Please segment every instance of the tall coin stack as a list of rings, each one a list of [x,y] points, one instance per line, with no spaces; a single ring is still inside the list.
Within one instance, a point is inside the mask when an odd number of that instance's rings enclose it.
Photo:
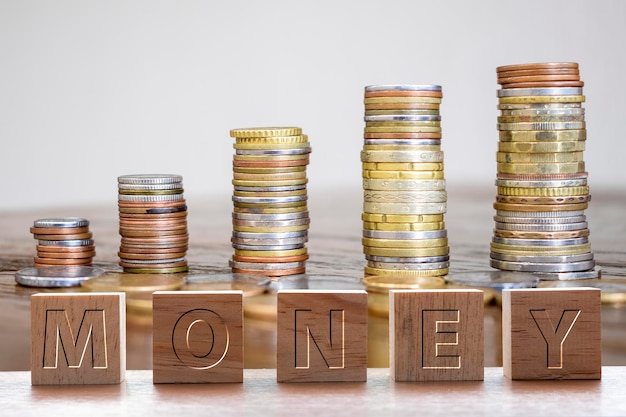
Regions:
[[[296,127],[271,127],[265,128],[233,129],[229,135],[235,138],[233,162],[233,208],[232,219],[233,229],[231,242],[234,249],[234,255],[229,263],[234,273],[260,274],[271,278],[304,273],[308,255],[306,245],[310,220],[307,206],[306,171],[311,150],[307,135],[303,135],[301,129]]]
[[[188,246],[187,207],[183,194],[182,177],[178,175],[126,175],[118,177],[119,232],[121,236],[121,243],[118,255],[120,259],[119,265],[128,273],[174,273],[188,271],[186,256]]]
[[[583,156],[586,140],[585,111],[581,104],[585,101],[577,63],[539,63],[497,67],[498,82],[502,87],[498,92],[500,115],[498,119],[499,140],[497,156],[497,187],[495,225],[491,246],[490,263],[492,267],[503,270],[535,273],[541,279],[549,280],[595,278],[599,277],[588,237],[589,231],[585,213],[590,197]]]
[[[444,178],[443,155],[440,146],[442,136],[439,107],[442,100],[442,88],[437,85],[374,85],[365,87],[365,115],[364,144],[361,154],[364,197],[363,212],[363,249],[367,262],[365,277],[384,276],[396,277],[406,283],[406,278],[441,277],[447,275],[449,266],[449,249],[444,217],[446,211],[447,197]]]
[[[65,266],[72,265],[91,266],[93,256],[95,256],[95,246],[92,234],[89,230],[89,221],[84,218],[68,217],[66,218],[51,218],[35,220],[30,230],[37,242],[37,255],[34,259],[34,266],[41,267],[52,265],[61,265]]]

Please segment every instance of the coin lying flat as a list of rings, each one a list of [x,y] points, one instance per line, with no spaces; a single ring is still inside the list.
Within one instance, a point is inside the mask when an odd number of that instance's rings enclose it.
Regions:
[[[87,266],[47,266],[43,267],[25,268],[15,272],[15,281],[21,285],[31,287],[51,288],[70,287],[78,286],[85,281],[103,275],[106,271],[102,268]]]

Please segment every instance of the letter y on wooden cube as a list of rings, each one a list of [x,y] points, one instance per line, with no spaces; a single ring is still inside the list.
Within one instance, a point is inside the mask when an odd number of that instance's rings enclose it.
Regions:
[[[217,292],[199,291],[162,291],[153,293],[153,383],[243,383],[243,315],[242,302],[243,296],[241,291],[221,291]]]
[[[126,355],[125,293],[61,293],[59,294],[36,294],[31,297],[31,380],[33,385],[94,384],[119,384],[125,379]]]
[[[363,291],[282,291],[278,292],[277,321],[277,382],[303,382],[344,381],[365,382],[367,377],[367,293]]]
[[[601,290],[591,288],[547,288],[545,289],[527,289],[503,290],[502,296],[503,320],[503,365],[504,375],[512,379],[536,380],[541,379],[601,379]]]
[[[484,380],[484,329],[484,296],[482,291],[476,290],[399,290],[390,292],[389,322],[390,338],[390,371],[392,379],[403,382],[424,381],[449,381]]]

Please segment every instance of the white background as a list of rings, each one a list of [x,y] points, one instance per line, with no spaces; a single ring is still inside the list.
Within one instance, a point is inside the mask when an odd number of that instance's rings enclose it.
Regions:
[[[233,150],[229,130],[236,127],[298,125],[308,134],[314,150],[308,172],[309,186],[318,196],[335,187],[361,188],[359,152],[362,146],[363,87],[369,84],[392,83],[441,84],[443,88],[442,125],[448,189],[468,184],[494,190],[496,146],[496,66],[547,61],[578,61],[586,99],[588,138],[585,159],[592,189],[626,187],[624,173],[626,102],[626,1],[338,1],[134,1],[0,0],[0,91],[1,185],[0,210],[76,205],[116,204],[118,175],[140,173],[174,173],[183,175],[187,198],[217,197],[230,199]]]

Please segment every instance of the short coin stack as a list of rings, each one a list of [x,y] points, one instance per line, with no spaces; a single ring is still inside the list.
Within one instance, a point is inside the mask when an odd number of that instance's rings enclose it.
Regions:
[[[128,273],[174,273],[187,271],[188,267],[186,257],[188,246],[187,207],[183,194],[182,177],[178,175],[148,174],[144,175],[126,175],[118,177],[119,232],[121,236],[121,243],[118,255],[120,259],[119,265]]]
[[[364,197],[363,214],[363,249],[367,262],[365,276],[389,276],[405,283],[408,276],[423,281],[424,277],[442,277],[447,275],[449,266],[449,249],[444,220],[447,201],[444,175],[439,106],[442,100],[442,88],[437,85],[374,85],[365,87],[365,116],[364,145],[361,154]]]
[[[233,208],[232,219],[233,229],[231,242],[234,249],[234,255],[229,263],[234,273],[258,274],[273,278],[304,273],[308,255],[306,245],[310,220],[307,206],[306,171],[311,150],[307,136],[298,127],[271,127],[265,128],[233,129],[229,135],[235,138],[233,162]]]
[[[34,266],[39,267],[54,265],[61,265],[66,266],[71,265],[92,266],[92,259],[95,255],[95,246],[92,233],[89,230],[89,221],[84,218],[69,217],[67,218],[49,218],[36,220],[30,230],[31,232],[38,241],[37,250],[37,255],[34,259]]]
[[[598,277],[588,237],[589,231],[584,211],[590,198],[583,156],[586,140],[586,130],[583,103],[585,99],[577,63],[539,63],[497,67],[498,83],[503,86],[498,92],[500,115],[498,119],[499,140],[497,156],[497,196],[494,205],[496,212],[494,233],[491,244],[491,266],[502,270],[532,272],[542,279],[577,279]]]

